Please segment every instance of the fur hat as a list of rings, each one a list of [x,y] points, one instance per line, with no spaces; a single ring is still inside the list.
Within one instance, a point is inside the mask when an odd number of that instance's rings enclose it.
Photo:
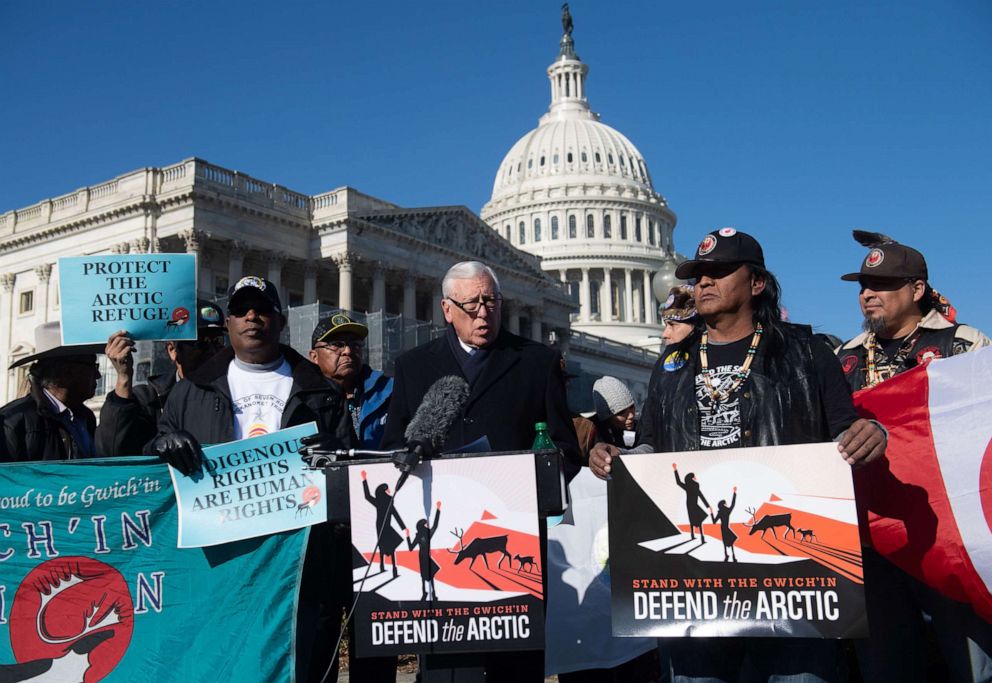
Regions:
[[[604,376],[595,382],[593,386],[593,399],[598,419],[604,420],[625,410],[634,405],[634,399],[626,385],[617,378],[609,376]]]
[[[661,317],[664,322],[674,322],[693,323],[698,314],[695,305],[693,287],[686,285],[679,285],[671,288],[668,298],[661,308]]]

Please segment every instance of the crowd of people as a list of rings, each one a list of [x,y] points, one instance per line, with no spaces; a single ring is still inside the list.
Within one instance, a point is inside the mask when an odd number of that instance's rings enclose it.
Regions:
[[[262,277],[243,277],[231,287],[225,311],[206,301],[197,303],[197,340],[166,343],[174,370],[134,387],[133,342],[122,329],[100,347],[60,346],[58,322],[39,327],[35,354],[15,363],[29,365],[30,391],[1,409],[1,461],[54,460],[140,454],[154,455],[190,476],[202,467],[202,444],[218,444],[315,421],[322,448],[404,448],[407,427],[432,383],[448,374],[465,378],[471,394],[448,434],[443,452],[485,437],[493,451],[525,450],[533,444],[535,423],[545,422],[570,479],[584,466],[605,480],[617,455],[837,441],[838,456],[855,468],[885,456],[886,426],[857,415],[851,391],[873,386],[926,361],[991,345],[985,334],[957,322],[948,301],[931,287],[923,254],[882,235],[862,232],[855,236],[870,249],[858,271],[842,277],[859,283],[865,333],[833,349],[808,327],[783,321],[779,283],[767,267],[760,243],[744,232],[725,227],[703,237],[692,259],[680,264],[675,275],[690,284],[674,287],[661,309],[663,352],[651,375],[646,400],[640,408],[621,380],[604,376],[593,384],[594,415],[574,415],[567,406],[565,364],[557,350],[508,332],[502,325],[503,298],[496,272],[479,261],[457,263],[443,276],[441,304],[447,327],[443,335],[398,357],[392,379],[369,367],[362,356],[368,329],[341,310],[318,322],[307,358],[279,342],[286,320],[277,287]],[[992,680],[990,627],[964,605],[948,600],[868,549],[864,550],[865,587],[871,638],[856,642],[857,666],[863,681],[925,681],[926,632],[936,633],[946,667],[955,680]],[[670,661],[654,652],[612,670],[568,673],[562,681],[676,680],[681,681],[840,681],[852,675],[842,641],[797,638],[681,639],[665,642]],[[336,680],[335,649],[344,615],[352,602],[352,550],[347,525],[320,524],[310,533],[297,608],[297,681]],[[455,656],[447,665],[473,667],[494,681],[542,681],[545,675],[542,651]],[[349,673],[353,681],[395,681],[396,657],[352,658]],[[99,421],[83,403],[94,396],[98,376],[97,353],[106,353],[117,374],[116,384],[103,403]]]

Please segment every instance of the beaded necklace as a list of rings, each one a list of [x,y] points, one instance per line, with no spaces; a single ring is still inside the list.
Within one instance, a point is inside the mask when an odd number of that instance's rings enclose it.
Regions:
[[[922,330],[919,326],[905,338],[890,363],[890,370],[884,375],[877,370],[876,351],[879,347],[875,334],[870,332],[865,342],[867,347],[866,366],[866,387],[873,387],[894,375],[898,366],[903,364],[920,336]]]
[[[700,354],[701,372],[704,383],[713,401],[720,402],[727,400],[731,394],[737,390],[750,374],[750,370],[763,330],[759,322],[756,327],[744,362],[740,369],[734,376],[734,380],[729,388],[723,391],[713,386],[712,371],[708,366],[707,350],[708,346],[708,333],[703,331],[699,350]]]

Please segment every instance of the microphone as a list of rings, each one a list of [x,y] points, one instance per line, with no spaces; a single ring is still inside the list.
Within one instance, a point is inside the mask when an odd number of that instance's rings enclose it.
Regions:
[[[405,431],[408,446],[407,450],[393,457],[393,462],[402,473],[394,490],[398,491],[419,462],[424,459],[431,459],[442,446],[455,421],[468,401],[470,389],[465,379],[456,375],[447,375],[435,381],[427,391]]]
[[[310,468],[318,469],[335,462],[340,458],[371,457],[386,457],[393,458],[405,453],[405,449],[387,450],[345,449],[322,450],[308,446],[301,450],[303,458]]]

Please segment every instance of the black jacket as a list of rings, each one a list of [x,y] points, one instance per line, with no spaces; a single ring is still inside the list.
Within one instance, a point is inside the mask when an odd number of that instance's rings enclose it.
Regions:
[[[8,462],[19,462],[43,460],[60,460],[75,459],[79,457],[78,448],[70,431],[62,424],[49,400],[40,386],[32,381],[29,395],[15,400],[0,408],[0,420],[3,424],[4,444],[0,449],[0,460]],[[94,414],[83,405],[72,409],[75,417],[83,420],[91,436],[95,433],[96,421]]]
[[[158,433],[165,433],[184,430],[192,434],[202,444],[217,444],[234,440],[234,411],[227,377],[228,367],[234,357],[233,348],[227,347],[219,352],[188,377],[176,384],[165,403],[158,425]],[[280,346],[282,353],[292,369],[293,384],[282,415],[281,429],[315,421],[321,433],[334,436],[339,448],[359,447],[346,405],[345,397],[337,385],[326,380],[315,365],[288,346]]]
[[[567,404],[558,353],[543,345],[512,334],[503,330],[490,347],[490,356],[474,384],[467,403],[451,430],[442,450],[456,449],[486,435],[494,451],[523,450],[532,447],[535,435],[535,422],[548,422],[550,437],[563,452],[566,478],[570,480],[581,468],[577,439]],[[443,336],[403,354],[396,360],[393,391],[382,444],[383,449],[403,448],[406,444],[404,432],[430,386],[439,378],[449,375],[465,376],[447,340]]]
[[[825,442],[838,435],[830,427],[814,360],[812,344],[823,344],[813,338],[808,327],[782,323],[776,326],[780,334],[773,343],[768,332],[759,346],[748,378],[740,388],[741,447]],[[695,335],[682,345],[667,347],[651,376],[647,397],[638,427],[636,445],[649,444],[657,452],[676,452],[700,449],[700,429],[695,383],[699,368],[699,337]],[[852,403],[847,428],[857,417]],[[680,354],[683,347],[687,356],[683,362],[672,354]],[[835,374],[837,383],[844,383],[838,368]]]
[[[176,383],[175,372],[152,376],[147,384],[140,384],[132,388],[132,399],[121,399],[114,391],[108,394],[100,412],[100,420],[96,432],[96,445],[97,453],[102,456],[124,456],[141,454],[145,444],[156,435],[159,418],[169,394]]]

